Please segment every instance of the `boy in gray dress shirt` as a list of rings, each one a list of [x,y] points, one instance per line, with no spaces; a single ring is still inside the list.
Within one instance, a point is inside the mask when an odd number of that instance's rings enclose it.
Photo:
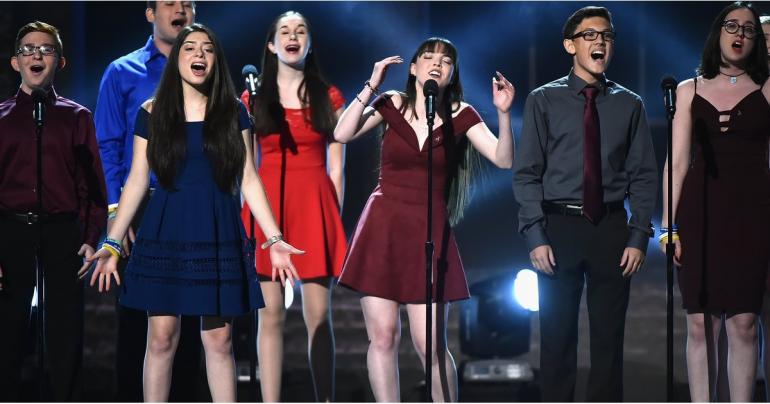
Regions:
[[[519,229],[527,241],[532,264],[539,272],[541,347],[541,397],[545,402],[573,401],[577,363],[578,313],[584,282],[587,286],[587,299],[590,324],[591,366],[586,401],[622,401],[622,379],[624,324],[629,295],[630,278],[642,265],[651,229],[650,220],[658,188],[657,166],[642,100],[636,94],[605,78],[604,73],[614,52],[615,33],[609,11],[602,7],[584,7],[570,16],[564,27],[563,45],[574,65],[568,75],[534,90],[526,100],[520,144],[514,166],[514,190],[520,206]],[[631,213],[629,220],[624,205],[627,196]]]

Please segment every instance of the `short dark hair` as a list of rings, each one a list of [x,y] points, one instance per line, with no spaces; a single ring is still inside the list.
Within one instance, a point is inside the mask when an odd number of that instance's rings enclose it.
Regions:
[[[151,9],[154,11],[156,10],[157,2],[157,0],[147,0],[147,7],[145,7]],[[193,9],[195,8],[195,0],[191,1]]]
[[[719,68],[725,66],[721,56],[720,37],[723,23],[728,14],[735,10],[744,8],[751,11],[758,34],[754,38],[754,46],[751,52],[747,57],[745,70],[755,83],[762,85],[770,74],[768,67],[768,58],[766,50],[766,43],[765,38],[762,34],[759,14],[751,2],[737,1],[725,7],[717,16],[712,23],[703,51],[700,65],[695,71],[707,79],[715,78],[719,73]]]
[[[612,27],[612,19],[611,14],[607,8],[594,6],[586,6],[576,11],[568,18],[563,27],[563,38],[568,39],[574,34],[577,28],[584,19],[594,17],[600,17],[606,19]]]
[[[24,36],[32,32],[40,32],[51,35],[54,40],[54,46],[59,57],[63,57],[63,45],[58,30],[55,26],[39,21],[34,21],[22,26],[19,30],[16,36],[14,47],[12,54],[15,55],[22,44],[21,41]]]

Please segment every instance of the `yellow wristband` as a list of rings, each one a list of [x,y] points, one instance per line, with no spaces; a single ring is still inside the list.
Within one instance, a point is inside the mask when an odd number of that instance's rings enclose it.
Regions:
[[[102,247],[103,248],[107,250],[113,257],[118,257],[120,256],[120,252],[119,252],[113,247],[107,244],[103,244]]]

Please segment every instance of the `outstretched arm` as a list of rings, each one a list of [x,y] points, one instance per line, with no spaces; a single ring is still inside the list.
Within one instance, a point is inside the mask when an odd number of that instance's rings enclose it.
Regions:
[[[295,279],[300,279],[290,257],[291,254],[304,254],[304,251],[298,250],[282,240],[282,235],[273,215],[262,183],[254,167],[251,142],[251,134],[250,129],[242,130],[246,154],[241,185],[241,191],[257,223],[268,240],[270,251],[270,257],[272,265],[272,279],[275,280],[277,274],[284,286],[287,279],[292,286]]]

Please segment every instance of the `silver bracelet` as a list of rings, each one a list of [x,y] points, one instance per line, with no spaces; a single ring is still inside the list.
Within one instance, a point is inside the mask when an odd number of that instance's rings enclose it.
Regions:
[[[271,237],[265,242],[261,245],[261,249],[266,249],[270,247],[274,244],[276,243],[284,240],[284,238],[282,234],[278,234]]]

